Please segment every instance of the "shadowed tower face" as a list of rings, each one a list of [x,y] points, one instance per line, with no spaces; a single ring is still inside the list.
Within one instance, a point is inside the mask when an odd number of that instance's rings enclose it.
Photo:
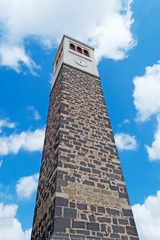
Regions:
[[[119,239],[126,240],[138,240],[138,237],[127,192],[115,143],[104,98],[100,81],[94,57],[94,49],[67,36],[63,36],[61,43],[54,62],[53,82],[51,91],[43,154],[40,173],[31,240],[37,240],[72,239],[77,240],[81,239],[98,240],[102,239],[107,240]]]

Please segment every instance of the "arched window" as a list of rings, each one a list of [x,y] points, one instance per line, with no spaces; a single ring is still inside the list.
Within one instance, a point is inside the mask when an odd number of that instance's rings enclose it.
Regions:
[[[88,57],[89,57],[89,52],[86,50],[84,50],[84,55]]]
[[[82,49],[79,47],[77,47],[77,52],[82,54]]]
[[[75,45],[71,43],[70,44],[70,49],[75,51]]]

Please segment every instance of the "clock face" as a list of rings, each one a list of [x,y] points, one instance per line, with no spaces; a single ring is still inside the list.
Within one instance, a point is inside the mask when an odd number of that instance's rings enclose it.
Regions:
[[[79,58],[75,58],[74,61],[79,65],[85,67],[87,67],[87,65],[86,61],[82,60],[84,59]]]

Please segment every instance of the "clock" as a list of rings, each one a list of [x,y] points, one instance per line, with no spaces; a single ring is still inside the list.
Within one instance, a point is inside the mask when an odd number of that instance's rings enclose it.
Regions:
[[[84,59],[79,58],[75,58],[74,61],[79,65],[85,67],[87,67],[87,65],[86,61],[82,60]]]

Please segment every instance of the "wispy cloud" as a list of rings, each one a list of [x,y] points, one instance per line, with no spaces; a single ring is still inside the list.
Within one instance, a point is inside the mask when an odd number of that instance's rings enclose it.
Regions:
[[[78,1],[70,0],[66,1],[58,0],[46,0],[44,5],[44,0],[28,0],[27,2],[19,0],[15,1],[9,0],[5,0],[5,2],[0,1],[0,29],[3,34],[0,43],[0,52],[1,60],[0,64],[14,69],[18,72],[21,70],[21,63],[29,68],[34,74],[34,69],[37,67],[35,62],[31,58],[30,54],[26,51],[24,42],[28,38],[32,36],[33,39],[47,48],[51,48],[57,46],[63,34],[65,33],[84,42],[88,43],[94,47],[97,61],[101,60],[103,57],[118,60],[125,58],[127,55],[127,51],[135,46],[136,42],[132,34],[131,29],[133,22],[131,7],[132,0],[127,0],[123,1],[119,0],[84,0]],[[85,8],[77,7],[77,2]],[[92,6],[91,12],[87,10]],[[56,22],[56,24],[49,24],[52,22]]]
[[[28,106],[27,109],[29,111],[32,113],[33,119],[38,120],[41,118],[41,117],[39,113],[35,108],[34,106]]]
[[[10,129],[15,128],[16,124],[9,121],[9,119],[0,119],[0,134],[2,132],[2,128],[12,128]]]
[[[16,186],[16,190],[17,194],[20,198],[24,198],[29,199],[35,191],[36,191],[38,182],[39,174],[38,173],[31,176],[26,176],[19,179],[17,184]]]
[[[8,200],[6,201],[11,200],[13,199],[12,195],[6,192],[0,192],[0,199],[4,201],[4,200]]]
[[[160,191],[158,191],[156,196],[149,196],[142,205],[138,204],[134,205],[132,208],[134,215],[138,231],[140,239],[143,240],[159,240],[160,236],[160,195]]]
[[[53,74],[51,72],[49,75],[49,82],[52,86],[53,78]]]
[[[124,119],[124,120],[120,125],[119,123],[118,127],[122,127],[123,125],[131,123],[130,122],[130,120],[128,119]]]
[[[31,229],[24,231],[22,229],[21,224],[17,218],[16,217],[18,206],[15,204],[7,205],[3,205],[3,203],[0,203],[0,240],[10,240],[12,237],[12,239],[21,240],[29,240],[30,238],[31,233]]]
[[[17,154],[20,150],[29,151],[41,151],[43,146],[44,136],[45,130],[43,129],[37,129],[34,131],[24,131],[19,134],[11,134],[9,137],[3,136],[0,137],[0,155],[6,155],[11,153],[13,154]]]
[[[114,136],[117,148],[122,151],[123,150],[136,150],[138,146],[135,136],[132,136],[128,134],[124,133],[116,133],[118,134],[114,134],[116,135]]]

